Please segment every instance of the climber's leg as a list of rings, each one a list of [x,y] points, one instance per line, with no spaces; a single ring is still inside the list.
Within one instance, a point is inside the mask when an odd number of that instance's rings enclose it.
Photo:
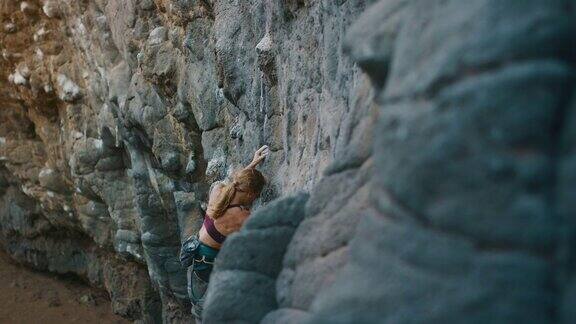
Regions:
[[[212,264],[208,264],[202,261],[194,260],[192,265],[188,268],[188,291],[190,299],[192,304],[191,313],[195,316],[197,320],[201,320],[201,318],[205,294],[208,287],[208,283],[211,271],[212,271]]]
[[[201,319],[201,314],[204,297],[208,284],[208,282],[203,280],[197,275],[193,269],[194,264],[188,268],[188,292],[192,305],[191,312],[197,319]]]
[[[210,275],[212,271],[212,267],[211,266],[208,268],[203,270],[199,270],[195,271],[195,273],[199,278],[205,282],[208,282],[209,280]]]
[[[204,300],[204,296],[208,287],[209,278],[213,268],[213,264],[218,252],[218,250],[201,243],[196,236],[190,236],[182,245],[180,256],[180,261],[183,267],[187,268],[188,295],[192,304],[191,313],[196,317],[197,321],[201,321],[201,317]]]

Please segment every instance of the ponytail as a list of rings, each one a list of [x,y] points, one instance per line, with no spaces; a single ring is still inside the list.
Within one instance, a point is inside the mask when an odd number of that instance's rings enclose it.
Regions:
[[[217,219],[223,215],[228,208],[237,191],[237,182],[233,182],[224,186],[216,199],[211,215],[213,219]]]
[[[211,209],[211,216],[213,219],[217,219],[223,215],[229,207],[237,192],[250,193],[251,195],[245,196],[251,201],[238,201],[242,204],[250,204],[261,192],[266,182],[264,177],[258,170],[252,169],[245,169],[240,171],[234,176],[234,180],[230,183],[224,186],[216,198],[212,208]]]

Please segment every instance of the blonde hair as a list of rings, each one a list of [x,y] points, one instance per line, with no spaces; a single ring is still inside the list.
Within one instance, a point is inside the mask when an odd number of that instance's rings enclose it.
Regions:
[[[266,179],[259,170],[251,168],[242,170],[235,174],[232,182],[224,186],[217,197],[213,207],[211,215],[214,220],[222,216],[228,208],[235,196],[237,192],[247,193],[254,197],[258,197],[266,183]],[[242,203],[250,204],[253,201],[247,201]]]

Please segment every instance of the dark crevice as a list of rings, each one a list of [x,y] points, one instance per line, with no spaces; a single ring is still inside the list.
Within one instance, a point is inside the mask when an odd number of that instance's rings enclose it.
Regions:
[[[324,176],[328,176],[337,174],[348,171],[357,169],[361,169],[366,163],[366,162],[370,160],[372,156],[372,151],[368,156],[356,156],[353,158],[347,158],[349,159],[344,158],[342,162],[336,161],[332,162],[324,171]]]
[[[540,62],[553,62],[562,63],[572,67],[574,62],[567,60],[563,60],[556,57],[543,57],[541,58],[519,59],[511,59],[499,62],[493,62],[475,67],[476,68],[468,68],[458,74],[445,76],[439,78],[428,86],[427,88],[419,92],[395,96],[388,96],[381,99],[380,104],[384,106],[389,105],[393,105],[407,100],[420,101],[431,101],[441,93],[445,89],[456,84],[466,81],[478,76],[487,75],[491,73],[497,73],[497,71],[510,66],[518,66],[528,64],[532,64]]]
[[[485,240],[467,233],[455,229],[451,229],[437,225],[431,222],[428,216],[417,211],[394,195],[389,189],[382,189],[393,204],[400,208],[402,213],[409,216],[410,220],[414,220],[418,226],[431,231],[442,234],[447,237],[452,237],[459,238],[472,243],[475,248],[481,252],[497,251],[516,252],[521,252],[546,261],[550,263],[553,262],[555,257],[552,251],[543,251],[533,250],[515,245],[517,244],[506,242],[497,242]],[[410,221],[404,217],[395,214],[396,212],[389,210],[384,210],[378,208],[380,213],[399,223]]]
[[[559,227],[564,231],[568,231],[568,236],[560,235],[557,239],[557,252],[554,259],[550,262],[554,264],[555,274],[555,280],[552,284],[552,288],[559,300],[554,305],[553,321],[559,321],[561,317],[562,297],[565,283],[574,269],[574,264],[576,257],[571,240],[571,235],[575,230],[568,220],[564,219],[559,207],[562,202],[558,200],[561,196],[560,188],[561,170],[564,154],[564,134],[567,128],[567,118],[570,112],[570,109],[574,109],[573,103],[576,98],[576,93],[572,90],[576,84],[574,81],[564,86],[571,92],[562,99],[557,108],[551,136],[552,140],[552,145],[549,150],[553,161],[550,190],[549,189],[548,200],[552,209],[552,216],[558,219]]]
[[[217,123],[212,126],[203,130],[202,132],[209,132],[220,128],[224,128],[226,126]]]

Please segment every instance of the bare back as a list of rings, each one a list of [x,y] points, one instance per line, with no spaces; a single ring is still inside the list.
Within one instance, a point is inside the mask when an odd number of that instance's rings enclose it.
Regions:
[[[242,207],[234,207],[226,210],[223,215],[214,221],[214,224],[217,230],[224,235],[227,236],[239,230],[242,226],[244,222],[250,215],[250,210]],[[221,192],[223,185],[221,184],[217,184],[210,193],[206,217],[211,217],[214,202]],[[214,248],[220,248],[221,244],[217,242],[209,235],[204,226],[203,225],[199,233],[199,240]]]

